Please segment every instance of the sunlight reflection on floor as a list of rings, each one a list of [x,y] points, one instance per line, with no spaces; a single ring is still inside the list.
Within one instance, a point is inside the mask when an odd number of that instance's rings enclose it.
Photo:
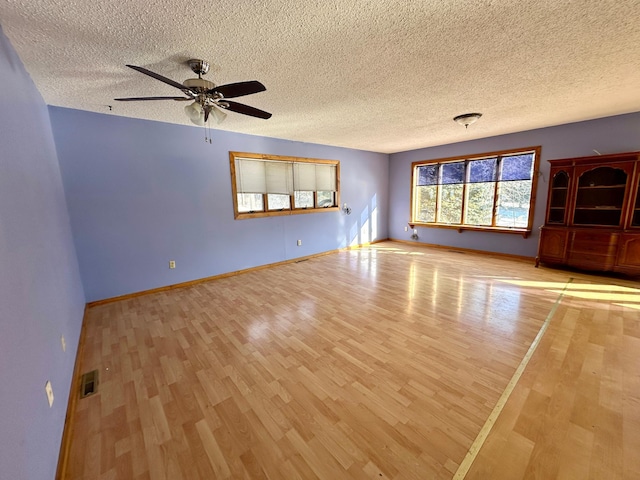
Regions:
[[[527,287],[540,288],[558,294],[564,294],[565,296],[588,300],[622,302],[614,305],[630,308],[640,309],[640,289],[618,285],[600,284],[573,283],[565,284],[558,282],[529,281],[512,279],[498,279],[499,281],[523,287]]]

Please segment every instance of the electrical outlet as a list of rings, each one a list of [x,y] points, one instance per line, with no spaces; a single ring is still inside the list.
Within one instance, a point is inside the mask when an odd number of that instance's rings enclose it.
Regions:
[[[302,240],[297,240],[297,246],[301,246],[302,244]]]
[[[405,226],[404,229],[405,232],[409,231],[408,230],[408,226]]]
[[[45,390],[47,397],[48,403],[50,408],[52,407],[54,400],[54,396],[51,383],[50,381],[47,381],[45,385]]]
[[[174,269],[176,268],[176,264],[174,260],[170,260],[172,261],[169,261],[169,267],[170,269]]]
[[[63,352],[66,352],[66,341],[64,335],[62,335],[61,338],[61,344]]]

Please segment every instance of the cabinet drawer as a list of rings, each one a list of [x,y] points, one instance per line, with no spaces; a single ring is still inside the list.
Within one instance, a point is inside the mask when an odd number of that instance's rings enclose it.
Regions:
[[[589,270],[598,270],[607,271],[612,270],[615,264],[615,254],[611,255],[602,255],[594,253],[584,253],[571,251],[567,263],[568,265],[579,268]]]
[[[616,243],[619,235],[617,233],[607,232],[600,232],[578,231],[574,231],[573,234],[573,243],[584,243],[607,244]]]
[[[615,255],[617,242],[615,243],[604,243],[584,242],[580,241],[578,242],[574,241],[571,246],[571,252],[590,253],[595,253],[603,255]]]
[[[570,248],[570,252],[587,254],[591,253],[609,256],[615,256],[619,237],[619,234],[610,232],[595,232],[577,231],[573,233]]]

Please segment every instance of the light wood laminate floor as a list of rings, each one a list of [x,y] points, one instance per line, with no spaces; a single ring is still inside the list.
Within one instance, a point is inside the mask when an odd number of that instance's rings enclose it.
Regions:
[[[90,308],[81,371],[100,370],[99,393],[76,402],[67,479],[185,479],[451,479],[455,476],[477,479],[559,478],[640,479],[640,291],[634,282],[533,267],[534,263],[390,242]],[[543,326],[549,326],[500,413],[493,411]],[[492,414],[496,421],[467,473],[457,470]]]

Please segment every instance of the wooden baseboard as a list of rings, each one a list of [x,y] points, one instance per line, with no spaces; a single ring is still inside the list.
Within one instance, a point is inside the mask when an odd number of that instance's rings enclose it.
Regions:
[[[91,308],[95,306],[114,302],[128,299],[178,288],[183,288],[215,280],[243,274],[264,269],[303,261],[347,250],[361,248],[373,244],[389,240],[383,239],[368,243],[328,251],[306,256],[290,259],[283,261],[258,266],[236,271],[228,272],[216,275],[179,283],[141,291],[123,295],[99,300],[87,303],[87,307]]]
[[[141,291],[86,303],[89,308],[96,306],[128,299],[179,288],[183,288],[211,281],[234,276],[286,264],[295,263],[338,252],[339,250],[330,251],[296,258],[283,261],[258,266],[236,271],[228,272],[216,275],[179,283]]]
[[[303,261],[348,250],[361,248],[373,244],[389,240],[383,239],[371,242],[315,254],[258,266],[245,269],[202,278],[156,288],[108,298],[86,303],[89,308],[96,306],[128,299],[178,288],[183,288],[211,281],[247,273],[264,269]]]
[[[81,359],[85,344],[87,318],[89,306],[85,305],[76,355],[70,388],[66,414],[55,480],[63,480],[66,475],[68,461],[72,438],[74,421],[76,406],[80,390],[81,368]]]
[[[530,262],[535,262],[535,257],[533,257],[504,253],[465,248],[434,244],[425,243],[391,238],[389,241],[396,242],[408,245],[420,247],[439,249],[464,253],[470,253],[501,258]]]

